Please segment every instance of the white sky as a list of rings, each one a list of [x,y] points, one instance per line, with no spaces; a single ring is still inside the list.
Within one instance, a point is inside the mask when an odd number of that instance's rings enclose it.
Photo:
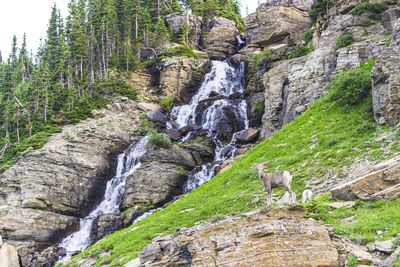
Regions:
[[[0,50],[5,61],[8,57],[10,52],[13,35],[17,35],[17,43],[19,47],[21,45],[24,33],[26,33],[27,39],[27,43],[29,51],[32,49],[35,55],[40,42],[40,38],[44,38],[46,33],[48,21],[49,21],[52,6],[56,3],[57,8],[61,10],[61,14],[65,18],[68,12],[68,6],[69,0],[2,0],[0,7]],[[240,0],[242,7],[242,15],[246,16],[246,8],[248,5],[249,13],[253,13],[257,6],[259,0]],[[264,0],[259,1],[264,3]]]

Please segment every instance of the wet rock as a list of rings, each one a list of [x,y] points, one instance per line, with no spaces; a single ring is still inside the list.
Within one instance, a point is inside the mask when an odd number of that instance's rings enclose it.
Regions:
[[[138,204],[154,205],[159,206],[169,201],[174,197],[182,193],[182,187],[186,180],[187,176],[186,171],[189,171],[196,167],[201,165],[208,160],[212,160],[214,155],[213,149],[207,147],[209,144],[204,142],[181,148],[176,145],[170,148],[165,148],[148,151],[143,157],[141,166],[132,174],[126,178],[126,186],[123,207],[127,209]]]
[[[190,57],[186,57],[167,57],[158,63],[159,73],[159,81],[158,83],[166,97],[174,97],[179,102],[184,103],[189,102],[193,95],[201,85],[204,78],[205,74],[209,72],[211,65],[211,60],[202,58],[197,59]]]
[[[219,93],[215,91],[211,91],[209,95],[209,97],[213,97],[221,95]]]
[[[227,219],[221,222],[205,226],[180,229],[177,233],[159,239],[144,249],[140,256],[140,263],[150,267],[171,265],[192,266],[253,265],[257,266],[261,262],[266,266],[280,266],[284,261],[286,266],[338,266],[338,254],[324,226],[312,220],[305,220],[305,209],[301,207],[282,207],[271,211],[266,214],[253,214],[238,218]],[[294,252],[297,257],[292,257]]]
[[[163,123],[164,125],[167,122],[168,118],[163,112],[159,111],[158,111],[147,112],[146,116],[150,121]]]
[[[185,135],[190,132],[197,131],[201,130],[203,128],[200,125],[196,124],[190,124],[188,125],[183,127],[179,129],[179,132],[183,135]]]
[[[128,211],[123,213],[123,226],[126,227],[130,226],[134,221],[134,220],[143,215],[145,210],[147,210],[147,207],[144,205],[135,205],[134,207],[129,209]]]
[[[9,267],[20,267],[18,255],[16,248],[12,246],[7,244],[3,244],[1,247],[0,252],[0,266]]]
[[[250,128],[240,132],[240,133],[235,135],[237,143],[243,144],[247,144],[253,142],[257,140],[260,132],[260,130],[252,128]]]
[[[178,129],[179,128],[179,124],[175,121],[169,121],[168,120],[167,125],[173,129]]]
[[[97,241],[110,234],[114,232],[120,228],[123,222],[123,216],[117,213],[112,213],[114,214],[105,214],[98,217],[93,223],[93,225],[92,229],[91,236],[94,241]]]
[[[250,96],[250,97],[246,99],[247,105],[247,114],[249,121],[249,127],[258,127],[261,125],[262,117],[264,113],[265,102],[264,93],[257,93]]]
[[[205,41],[206,50],[212,58],[220,57],[224,58],[232,55],[236,53],[237,41],[237,37],[240,33],[236,26],[235,22],[232,21],[226,18],[218,17],[211,20],[210,25],[211,29]]]
[[[121,148],[126,147],[132,142],[131,135],[140,125],[138,108],[136,102],[129,100],[116,100],[113,104],[119,104],[118,110],[110,105],[105,109],[98,112],[104,113],[104,117],[87,119],[77,124],[64,126],[63,131],[50,137],[48,142],[40,149],[35,150],[19,158],[18,162],[1,173],[0,194],[0,207],[5,207],[0,210],[0,235],[7,236],[10,241],[9,244],[19,248],[23,246],[29,247],[30,252],[21,257],[25,267],[29,265],[28,261],[30,253],[36,250],[39,251],[60,241],[79,226],[79,218],[88,214],[89,210],[101,200],[107,180],[114,176],[117,162],[115,156],[121,152]]]
[[[302,35],[305,30],[311,27],[312,22],[307,13],[292,7],[270,6],[261,10],[246,17],[245,21],[246,31],[246,39],[249,44],[255,44],[261,47],[267,47],[274,44],[286,44],[290,45],[295,44],[302,39]]]
[[[239,92],[236,92],[232,94],[228,97],[230,100],[241,99],[243,98],[243,93]]]
[[[207,103],[214,102],[214,101],[226,98],[226,97],[220,94],[217,94],[211,97],[209,97],[200,101],[199,103]]]
[[[49,247],[42,251],[41,253],[34,256],[31,262],[31,267],[50,267],[54,266],[57,261],[62,257],[66,255],[66,251],[63,249],[58,248],[54,247]]]
[[[395,200],[400,198],[400,157],[397,157],[390,160],[386,161],[374,166],[368,173],[354,180],[338,186],[332,189],[331,190],[332,195],[335,199],[348,200],[353,200],[358,199],[375,201],[378,200]]]
[[[400,120],[400,75],[398,63],[400,59],[400,19],[398,19],[393,30],[393,36],[391,44],[379,57],[372,72],[371,73],[373,89],[372,88],[373,96],[373,107],[375,120],[381,124],[395,125]]]
[[[180,131],[177,129],[166,129],[165,132],[171,139],[171,140],[178,141],[180,140],[182,136],[181,135]]]

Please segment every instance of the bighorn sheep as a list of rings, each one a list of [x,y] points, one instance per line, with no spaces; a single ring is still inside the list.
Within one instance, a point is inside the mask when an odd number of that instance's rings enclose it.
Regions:
[[[293,196],[295,194],[291,191],[290,186],[292,181],[292,177],[290,173],[287,171],[285,171],[277,173],[264,173],[264,170],[267,169],[268,165],[271,162],[265,162],[261,164],[255,164],[250,168],[258,171],[258,175],[264,186],[267,190],[268,192],[268,196],[267,205],[271,205],[272,201],[272,189],[274,188],[281,187],[285,187],[287,191],[290,195],[290,203],[294,203],[295,200]]]
[[[305,189],[302,195],[302,198],[301,202],[304,203],[309,202],[311,200],[313,193],[312,191],[307,189],[306,191]]]

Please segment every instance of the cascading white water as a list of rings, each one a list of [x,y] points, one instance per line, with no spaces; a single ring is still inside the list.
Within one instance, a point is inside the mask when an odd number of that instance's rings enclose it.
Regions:
[[[191,176],[186,183],[184,187],[184,193],[189,192],[208,181],[215,175],[215,169],[226,159],[232,157],[236,154],[237,148],[231,143],[235,141],[235,132],[230,143],[226,144],[216,138],[215,133],[218,129],[219,123],[224,116],[223,109],[227,107],[232,108],[237,121],[242,122],[243,126],[241,130],[248,129],[249,123],[247,116],[247,104],[245,100],[241,100],[238,105],[233,105],[232,100],[227,98],[234,93],[244,93],[243,81],[244,73],[244,64],[242,63],[238,69],[234,68],[224,61],[212,61],[212,69],[205,77],[203,84],[198,91],[192,98],[189,104],[177,107],[172,110],[171,116],[178,124],[181,127],[196,123],[196,118],[201,117],[200,124],[203,130],[208,130],[208,136],[213,138],[216,145],[215,157],[213,163],[204,164],[201,171]],[[217,94],[224,98],[215,101],[200,114],[198,108],[202,101],[209,99],[211,94]],[[188,140],[188,136],[181,140]]]
[[[101,215],[106,214],[119,212],[119,208],[122,202],[125,189],[125,183],[126,177],[133,173],[133,172],[141,166],[140,160],[147,150],[146,147],[148,137],[145,137],[132,144],[128,153],[125,152],[118,156],[118,164],[115,177],[108,181],[103,201],[87,216],[80,221],[80,230],[65,238],[58,246],[66,250],[66,256],[60,260],[60,262],[68,259],[75,254],[84,250],[91,245],[91,239],[90,234],[94,220]]]

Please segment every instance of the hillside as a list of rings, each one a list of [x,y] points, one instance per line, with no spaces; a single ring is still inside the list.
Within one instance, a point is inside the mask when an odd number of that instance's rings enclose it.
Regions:
[[[62,19],[55,5],[52,11],[46,38],[35,59],[27,55],[25,42],[19,49],[14,38],[12,52],[7,61],[0,60],[0,210],[0,266],[229,266],[233,265],[256,266],[398,266],[400,262],[400,128],[399,75],[400,45],[400,7],[397,1],[314,0],[298,1],[263,1],[255,13],[241,19],[239,4],[234,0],[181,1],[113,0],[71,0],[68,18]],[[290,186],[296,195],[296,203],[290,203],[284,188],[272,189],[273,205],[266,204],[268,195],[253,165],[269,161],[266,173],[276,173],[273,179],[283,179],[281,172],[289,171],[293,178]],[[303,202],[305,192],[312,193],[313,197]]]

